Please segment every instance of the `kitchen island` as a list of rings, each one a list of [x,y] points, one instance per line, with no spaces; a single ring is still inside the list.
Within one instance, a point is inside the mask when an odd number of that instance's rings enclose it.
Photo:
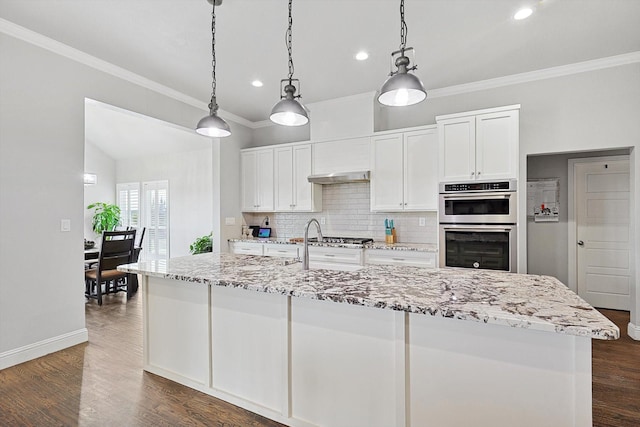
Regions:
[[[555,278],[463,269],[423,269],[410,267],[368,266],[356,271],[302,270],[300,264],[277,258],[205,254],[162,261],[152,261],[121,267],[124,271],[142,274],[144,369],[286,424],[296,426],[463,426],[591,426],[591,339],[618,339],[619,329]]]

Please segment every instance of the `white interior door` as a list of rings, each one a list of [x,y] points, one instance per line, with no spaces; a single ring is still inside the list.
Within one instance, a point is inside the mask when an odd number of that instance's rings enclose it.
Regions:
[[[577,266],[576,270],[578,294],[595,307],[623,310],[629,310],[630,306],[631,267],[630,224],[630,184],[629,161],[625,160],[607,160],[584,163],[575,163],[574,169]]]

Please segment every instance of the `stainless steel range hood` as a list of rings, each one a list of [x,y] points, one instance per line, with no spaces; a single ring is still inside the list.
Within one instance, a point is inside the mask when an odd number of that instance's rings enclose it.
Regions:
[[[357,172],[339,172],[327,174],[312,175],[308,176],[308,180],[310,183],[323,184],[335,184],[355,182],[368,182],[370,179],[370,171],[359,171]]]

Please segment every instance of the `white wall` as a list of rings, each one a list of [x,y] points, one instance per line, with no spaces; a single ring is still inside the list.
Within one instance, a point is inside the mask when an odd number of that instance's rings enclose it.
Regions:
[[[92,228],[92,221],[94,210],[89,210],[85,208],[89,205],[97,202],[112,203],[116,202],[115,192],[116,174],[116,165],[115,160],[110,157],[99,148],[87,140],[85,145],[84,162],[84,171],[87,173],[93,173],[97,175],[97,184],[93,185],[84,185],[84,239],[95,241],[97,237]]]
[[[86,97],[190,128],[204,115],[204,111],[36,46],[0,33],[0,51],[4,60],[0,61],[0,199],[0,329],[0,369],[87,340],[84,313],[82,241],[84,232],[83,221],[85,212],[82,177],[84,169],[84,106]],[[32,256],[34,244],[46,251],[35,265]],[[71,232],[60,232],[60,219],[71,219]],[[230,184],[227,190],[239,192],[239,182]],[[38,117],[39,126],[33,126],[34,114]],[[233,131],[242,126],[231,123]]]
[[[116,183],[123,183],[168,180],[169,184],[169,217],[170,221],[169,250],[170,257],[175,257],[189,255],[189,245],[198,237],[209,234],[213,228],[213,204],[212,149],[207,149],[156,156],[151,154],[143,158],[122,159],[116,161]]]

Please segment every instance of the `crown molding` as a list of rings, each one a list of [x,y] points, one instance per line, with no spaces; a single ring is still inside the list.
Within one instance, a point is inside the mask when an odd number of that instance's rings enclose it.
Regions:
[[[77,62],[163,95],[204,111],[209,111],[208,104],[199,100],[123,68],[74,48],[4,19],[0,18],[0,32],[60,55]],[[250,128],[254,130],[254,122],[219,108],[219,115],[229,120]]]
[[[76,49],[6,20],[0,17],[0,32],[19,39],[88,66],[148,89],[204,111],[208,111],[208,104],[199,100],[125,69]],[[428,98],[436,98],[457,95],[564,76],[637,63],[640,63],[640,50],[623,54],[570,64],[468,83],[440,88],[428,89]],[[222,117],[252,129],[262,128],[276,125],[269,120],[253,122],[230,112],[220,109],[219,113]],[[370,92],[351,96],[369,96]]]
[[[531,82],[576,74],[586,72],[626,65],[640,62],[640,51],[634,51],[629,53],[586,61],[511,75],[441,88],[428,90],[428,98],[436,98],[463,94],[478,91]]]

